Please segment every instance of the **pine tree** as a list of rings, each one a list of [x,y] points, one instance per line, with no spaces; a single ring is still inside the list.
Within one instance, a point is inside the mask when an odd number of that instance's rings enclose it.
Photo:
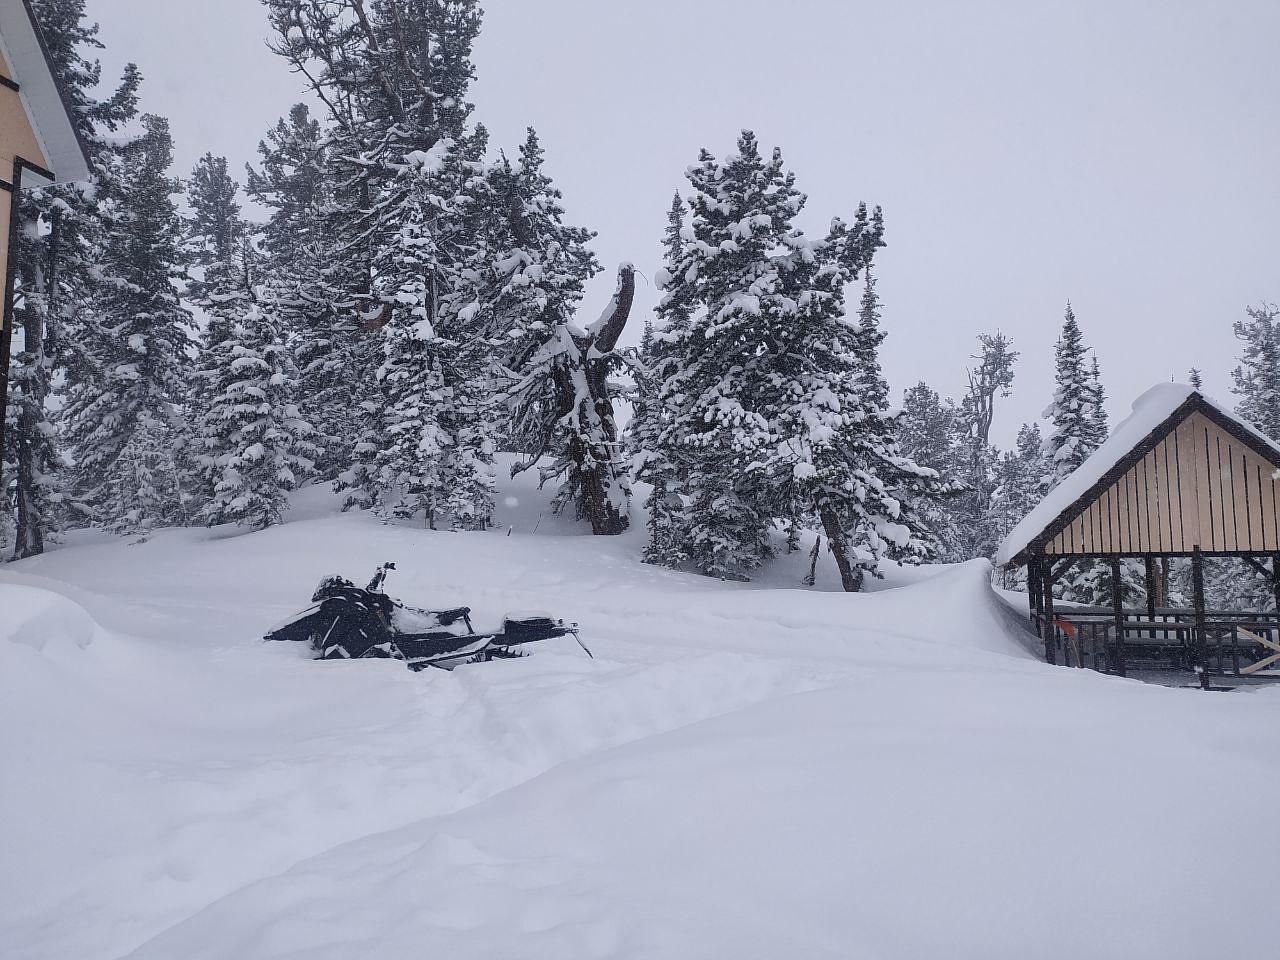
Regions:
[[[1233,333],[1241,345],[1240,362],[1232,372],[1232,392],[1237,396],[1236,413],[1274,440],[1280,440],[1280,308],[1273,304],[1264,303],[1246,308],[1246,318],[1233,324]],[[1222,559],[1206,567],[1205,589],[1213,604],[1232,609],[1268,611],[1275,607],[1274,593],[1270,580],[1248,564],[1238,560]]]
[[[765,477],[764,460],[772,450],[770,426],[756,407],[764,392],[766,373],[759,361],[774,348],[776,333],[786,321],[779,266],[771,257],[778,242],[792,232],[792,221],[803,201],[777,150],[767,162],[761,156],[755,136],[744,131],[736,153],[719,162],[705,149],[687,175],[694,190],[689,202],[691,223],[682,232],[683,248],[664,291],[664,302],[689,308],[690,320],[663,330],[659,336],[669,354],[669,372],[658,390],[662,427],[658,442],[665,456],[680,467],[682,494],[687,504],[683,551],[698,569],[715,577],[742,578],[771,555],[769,535],[775,499]]]
[[[1104,405],[1105,396],[1096,357],[1091,357],[1069,302],[1063,328],[1056,350],[1055,392],[1053,401],[1045,416],[1051,420],[1052,430],[1045,442],[1044,452],[1053,467],[1045,485],[1045,491],[1050,490],[1081,465],[1106,440],[1108,428]],[[1083,561],[1075,564],[1059,582],[1062,599],[1108,606],[1111,602],[1111,579],[1109,565],[1104,562]],[[1133,590],[1135,572],[1126,564],[1124,590]]]
[[[689,173],[691,223],[668,240],[670,264],[663,273],[663,308],[672,319],[655,339],[665,350],[664,378],[658,392],[658,449],[673,466],[687,508],[683,550],[700,570],[720,577],[742,577],[771,554],[770,531],[776,518],[793,528],[806,516],[823,527],[847,590],[859,590],[866,574],[877,575],[883,558],[914,559],[928,554],[927,531],[911,509],[914,497],[941,486],[936,474],[901,455],[877,352],[884,337],[874,283],[868,278],[857,325],[845,320],[844,288],[865,272],[882,240],[883,218],[861,206],[852,225],[835,220],[825,238],[811,240],[793,225],[805,202],[777,149],[766,161],[752,133],[744,131],[733,154],[720,162],[705,150]]]
[[[86,23],[83,0],[32,0],[31,4],[55,77],[88,155],[93,179],[89,184],[57,184],[21,191],[15,216],[26,225],[11,253],[15,276],[15,317],[23,335],[10,365],[10,401],[4,414],[0,462],[0,528],[12,528],[15,552],[18,557],[39,554],[67,510],[76,506],[67,489],[68,457],[52,411],[62,406],[62,398],[50,398],[55,383],[83,382],[97,375],[94,352],[98,332],[87,306],[102,275],[99,253],[102,235],[98,198],[111,166],[105,162],[118,146],[106,138],[135,116],[139,74],[130,63],[116,88],[106,99],[96,99],[102,78],[99,63],[85,58],[88,52],[100,47],[96,24]],[[9,522],[9,504],[16,513],[16,524]]]
[[[325,423],[341,424],[342,410],[356,414],[342,435],[350,438],[349,451],[325,458],[350,462],[336,477],[350,504],[402,512],[413,502],[431,515],[446,508],[455,527],[484,528],[492,512],[494,425],[488,387],[490,351],[466,325],[475,318],[458,308],[475,300],[465,274],[475,253],[477,225],[465,194],[473,177],[483,198],[486,178],[479,165],[487,137],[482,128],[471,129],[467,92],[474,74],[470,53],[481,22],[475,0],[382,0],[368,5],[351,0],[270,0],[270,17],[279,35],[274,48],[310,79],[313,90],[327,107],[331,126],[321,141],[328,186],[323,221],[330,244],[329,260],[342,266],[324,278],[324,287],[345,287],[343,295],[328,298],[351,311],[356,344],[335,343],[343,327],[321,311],[307,318],[300,339],[329,341],[307,359],[308,378],[333,385]],[[435,495],[406,494],[397,479],[449,492],[446,505]],[[334,359],[356,372],[345,397]],[[275,180],[306,168],[296,157],[283,164]],[[308,313],[305,295],[295,300],[300,315]],[[289,141],[306,141],[307,135],[290,133]],[[386,446],[389,431],[398,441]]]
[[[1105,416],[1098,408],[1101,386],[1094,376],[1095,369],[1088,362],[1088,351],[1070,303],[1068,303],[1061,335],[1056,346],[1055,392],[1052,403],[1044,416],[1051,421],[1051,430],[1045,441],[1046,453],[1054,466],[1049,486],[1053,487],[1083,463],[1101,442],[1100,429],[1105,429]]]
[[[905,391],[901,412],[896,421],[898,444],[903,455],[917,464],[933,469],[941,477],[959,477],[966,472],[965,444],[966,432],[962,425],[961,411],[950,398],[944,399],[923,381]],[[960,542],[962,534],[958,520],[955,499],[926,496],[915,502],[915,510],[932,532],[939,546],[939,559],[950,561],[968,559]]]
[[[1089,432],[1089,443],[1095,451],[1109,436],[1109,422],[1105,407],[1106,395],[1101,376],[1099,364],[1095,354],[1091,359],[1088,381],[1090,409]]]
[[[1280,439],[1280,307],[1265,303],[1255,307],[1246,307],[1246,319],[1234,323],[1233,332],[1242,345],[1240,362],[1233,372],[1233,391],[1237,397],[1237,412],[1269,437]]]
[[[172,142],[166,120],[150,115],[142,117],[145,133],[109,161],[119,168],[101,181],[115,185],[113,191],[99,200],[108,208],[101,259],[102,273],[111,279],[98,289],[93,304],[99,331],[95,347],[100,379],[74,387],[68,409],[69,434],[77,452],[77,483],[82,499],[93,511],[96,521],[125,533],[137,527],[137,517],[128,520],[131,494],[119,473],[122,457],[140,428],[161,434],[174,444],[186,432],[178,409],[187,389],[186,371],[193,324],[178,297],[175,280],[183,259],[180,248],[181,224],[173,197],[180,185],[166,174],[172,160]],[[147,523],[172,521],[181,509],[179,503],[167,505],[164,516],[147,518]]]
[[[969,387],[959,410],[957,445],[963,450],[961,468],[955,475],[963,489],[952,502],[957,552],[953,559],[962,560],[978,557],[992,557],[1000,542],[997,519],[993,514],[991,498],[996,484],[995,476],[999,454],[989,440],[998,396],[1009,396],[1014,378],[1014,365],[1018,357],[1009,338],[998,332],[979,335],[979,353],[971,359],[978,361],[968,372]]]
[[[210,525],[233,523],[259,530],[280,522],[288,502],[287,495],[313,470],[315,447],[308,439],[312,429],[299,412],[296,402],[297,372],[278,322],[252,289],[241,296],[227,297],[219,308],[226,332],[206,347],[207,357],[201,368],[208,379],[203,389],[208,399],[198,424],[199,464],[209,486],[208,499],[201,511],[201,519]]]
[[[990,510],[996,542],[1002,542],[1012,530],[1041,500],[1046,479],[1052,470],[1052,465],[1044,455],[1042,435],[1038,424],[1023,424],[1019,430],[1013,449],[1001,453],[995,467],[993,488],[990,501]],[[1001,571],[1003,586],[1012,589],[1025,582],[1025,568]]]
[[[268,289],[255,282],[260,261],[250,241],[237,198],[240,186],[229,176],[225,159],[207,154],[198,164],[189,184],[188,246],[201,275],[191,281],[188,292],[208,317],[194,374],[196,455],[203,486],[200,519],[211,525],[232,522],[260,529],[281,521],[288,493],[312,471],[315,448],[310,439],[312,429],[299,412],[296,401],[298,375]]]
[[[674,372],[668,336],[659,336],[652,323],[647,322],[634,368],[636,388],[632,417],[628,425],[626,442],[633,478],[651,485],[646,502],[648,536],[643,555],[644,562],[673,567],[685,559],[683,549],[684,535],[683,503],[679,493],[678,466],[661,443],[664,409],[659,398],[661,383]],[[664,263],[656,284],[664,292],[657,311],[662,333],[682,329],[688,322],[691,312],[679,296],[683,286],[674,275],[683,257],[684,202],[678,192],[673,196],[663,240]]]
[[[859,591],[866,575],[879,577],[883,560],[917,562],[931,557],[937,547],[928,526],[913,508],[920,500],[945,494],[949,485],[934,471],[903,456],[897,444],[895,417],[889,410],[889,390],[881,372],[877,353],[885,337],[874,279],[869,272],[870,253],[880,244],[879,214],[870,232],[863,207],[852,232],[837,221],[829,238],[831,259],[816,270],[824,297],[810,298],[823,322],[807,331],[790,352],[809,361],[809,382],[799,381],[804,395],[791,415],[783,417],[781,436],[789,436],[788,425],[806,432],[810,453],[795,460],[791,467],[827,536],[846,591]],[[856,331],[843,324],[842,288],[860,271],[867,271]],[[784,443],[788,452],[797,449],[790,439]],[[848,272],[841,278],[837,265]]]
[[[342,211],[337,204],[328,136],[305,104],[298,104],[268,132],[259,146],[259,169],[248,168],[247,194],[271,212],[266,223],[257,228],[256,238],[264,257],[262,268],[274,311],[284,324],[299,368],[299,399],[315,429],[314,440],[318,445],[317,476],[332,481],[351,461],[356,413],[376,391],[372,337],[361,336],[355,317],[355,290],[362,289],[360,261],[344,249]]]

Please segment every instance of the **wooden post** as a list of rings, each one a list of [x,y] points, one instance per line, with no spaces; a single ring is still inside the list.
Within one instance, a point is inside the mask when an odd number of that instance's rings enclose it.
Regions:
[[[1270,635],[1275,641],[1280,642],[1280,554],[1273,554],[1271,558],[1271,575],[1275,608],[1274,612],[1275,620],[1275,627]]]
[[[1029,615],[1037,630],[1038,635],[1042,635],[1040,620],[1041,604],[1039,592],[1040,588],[1040,564],[1038,556],[1030,553],[1027,560],[1027,586],[1029,605]]]
[[[1145,564],[1145,581],[1148,619],[1153,623],[1156,619],[1157,597],[1157,574],[1155,556],[1148,555],[1144,558]],[[1154,628],[1150,632],[1150,637],[1155,640],[1156,632]]]
[[[1056,664],[1056,641],[1054,621],[1054,601],[1053,592],[1054,574],[1052,561],[1046,560],[1043,566],[1042,574],[1043,606],[1044,613],[1043,618],[1044,628],[1042,636],[1045,644],[1045,659],[1048,664]]]
[[[1276,616],[1280,619],[1280,554],[1274,554],[1271,559],[1271,568],[1274,604]]]
[[[1122,561],[1118,556],[1110,559],[1112,580],[1112,604],[1116,635],[1111,667],[1113,672],[1121,676],[1126,676],[1124,640],[1124,629],[1125,619],[1124,615],[1121,578],[1122,574]],[[1152,561],[1148,557],[1148,586],[1151,582]],[[1154,610],[1149,599],[1149,609]],[[1154,621],[1154,612],[1151,617]]]
[[[1209,682],[1206,649],[1207,645],[1206,628],[1206,611],[1204,591],[1203,564],[1203,556],[1200,547],[1195,546],[1192,556],[1192,575],[1195,624],[1193,640],[1193,662],[1200,674],[1201,687],[1208,690]]]

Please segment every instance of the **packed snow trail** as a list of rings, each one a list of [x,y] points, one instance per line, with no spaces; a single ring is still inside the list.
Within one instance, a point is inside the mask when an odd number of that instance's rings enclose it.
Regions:
[[[428,948],[462,956],[921,956],[945,941],[965,956],[1074,955],[1196,956],[1186,925],[1166,919],[1166,937],[1148,914],[1177,890],[1201,903],[1223,882],[1265,888],[1262,864],[1280,851],[1270,833],[1219,847],[1198,842],[1213,817],[1280,788],[1280,753],[1272,743],[1280,702],[1271,692],[1213,697],[1047,667],[1025,652],[1020,625],[987,589],[984,564],[910,573],[913,585],[858,597],[772,586],[799,581],[804,555],[780,563],[755,585],[724,584],[639,565],[638,539],[575,537],[561,520],[538,520],[536,494],[518,487],[503,509],[513,533],[448,534],[380,524],[367,516],[337,515],[320,491],[304,492],[289,524],[257,535],[168,530],[142,545],[84,535],[59,551],[0,570],[0,721],[10,733],[0,744],[1,940],[14,958],[215,957],[413,957]],[[388,588],[412,603],[473,606],[478,625],[514,609],[540,609],[581,621],[594,662],[567,640],[519,660],[413,675],[393,661],[314,664],[294,645],[260,643],[263,629],[303,606],[319,577],[336,571],[360,579],[391,558],[401,565]],[[1262,937],[1243,924],[1224,934],[1246,958]],[[1101,919],[1063,931],[1072,915]]]

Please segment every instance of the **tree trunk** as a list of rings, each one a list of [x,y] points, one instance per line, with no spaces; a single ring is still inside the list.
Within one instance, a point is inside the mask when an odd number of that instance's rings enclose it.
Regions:
[[[48,318],[51,306],[50,281],[56,281],[54,266],[57,262],[60,221],[55,218],[48,243],[50,266],[48,277],[38,257],[30,264],[29,288],[24,293],[23,327],[24,339],[22,360],[23,377],[17,428],[17,473],[16,477],[17,525],[14,559],[22,559],[43,553],[46,521],[38,488],[42,476],[41,448],[48,440],[42,434],[48,383],[46,356],[46,334],[49,328]]]
[[[803,581],[805,585],[811,587],[816,584],[816,569],[818,561],[820,557],[822,539],[820,535],[816,535],[813,547],[810,553],[810,564],[809,571]]]
[[[864,574],[862,570],[854,566],[851,559],[848,539],[833,510],[828,507],[819,508],[819,515],[840,575],[842,586],[845,592],[860,592],[863,584]]]
[[[619,270],[618,287],[609,311],[582,337],[574,337],[574,344],[587,387],[589,411],[582,411],[597,428],[600,442],[588,445],[581,440],[580,430],[570,443],[569,456],[577,476],[578,515],[589,520],[594,535],[618,535],[630,526],[626,513],[619,510],[609,493],[620,481],[616,468],[615,455],[618,434],[613,406],[608,387],[609,358],[629,317],[634,295],[634,268],[625,263]],[[580,400],[572,382],[572,370],[562,367],[557,386],[562,416],[569,414]]]

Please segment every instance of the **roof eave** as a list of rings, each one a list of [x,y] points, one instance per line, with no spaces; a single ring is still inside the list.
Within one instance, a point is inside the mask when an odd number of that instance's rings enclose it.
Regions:
[[[33,128],[45,153],[48,169],[28,163],[25,169],[41,180],[81,181],[89,179],[90,167],[87,149],[72,118],[73,112],[54,76],[47,48],[28,0],[19,3],[0,3],[0,34],[4,39],[4,47],[19,86],[18,94]]]

